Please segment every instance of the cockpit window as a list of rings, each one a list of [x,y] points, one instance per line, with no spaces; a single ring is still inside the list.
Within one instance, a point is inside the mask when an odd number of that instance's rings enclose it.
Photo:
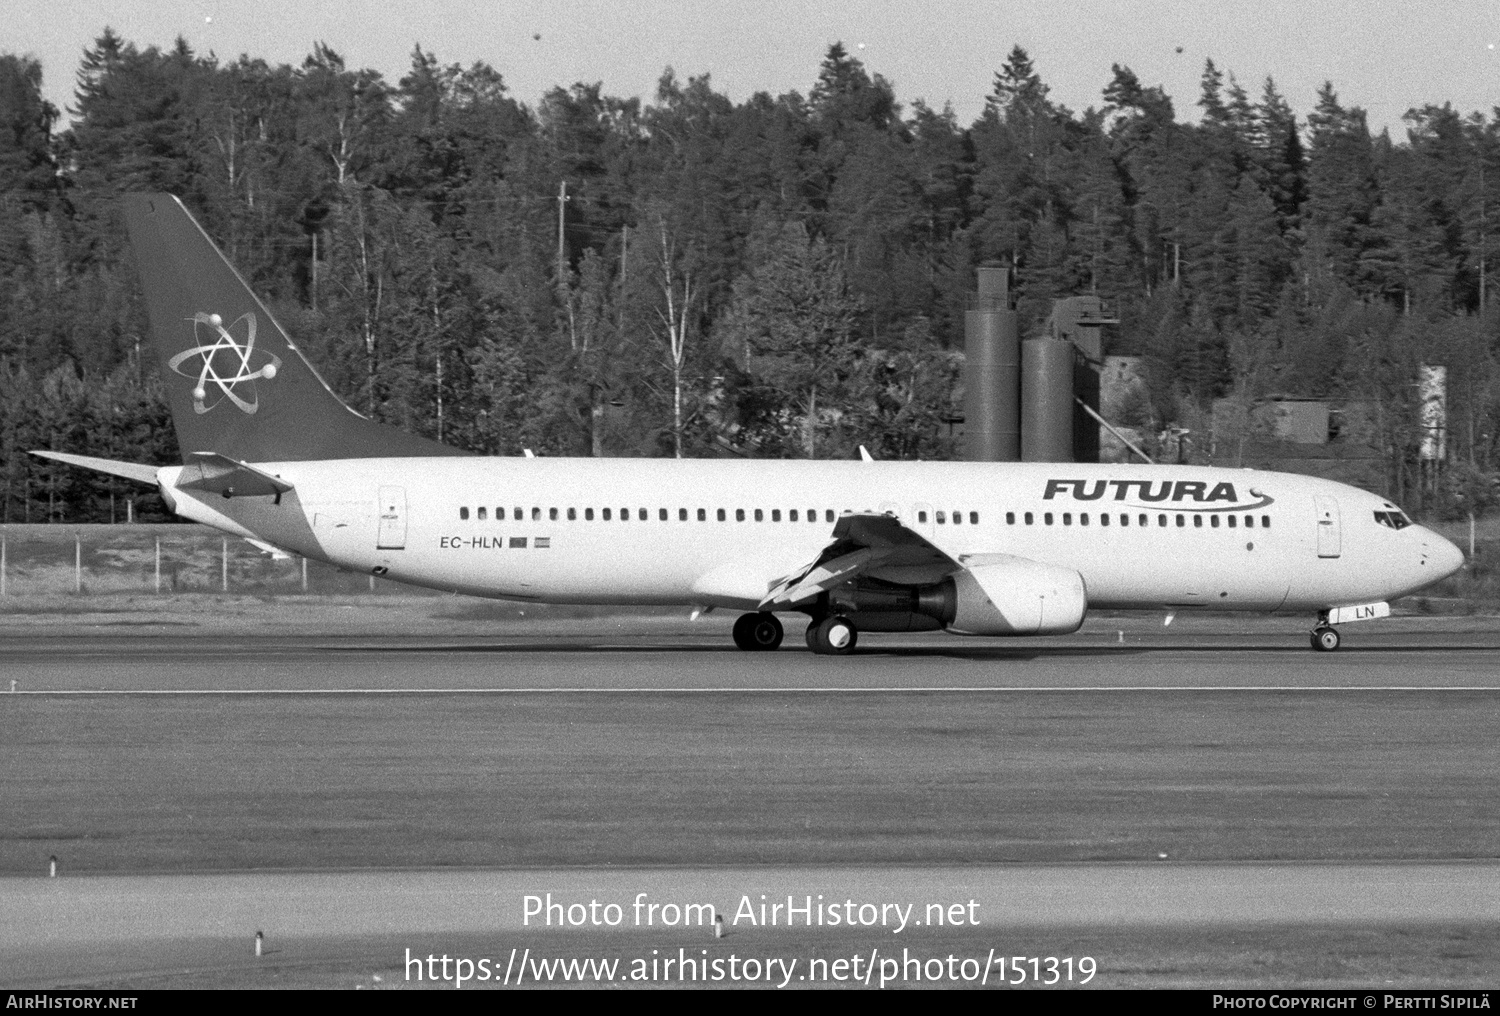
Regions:
[[[1411,525],[1411,521],[1399,510],[1391,511],[1377,511],[1373,513],[1376,522],[1395,530],[1399,530]]]

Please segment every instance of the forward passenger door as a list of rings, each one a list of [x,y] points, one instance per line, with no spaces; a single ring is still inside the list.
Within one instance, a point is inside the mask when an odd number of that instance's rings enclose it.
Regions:
[[[1323,558],[1338,558],[1341,554],[1341,531],[1339,507],[1335,499],[1325,496],[1314,496],[1317,519],[1317,537],[1318,557]]]

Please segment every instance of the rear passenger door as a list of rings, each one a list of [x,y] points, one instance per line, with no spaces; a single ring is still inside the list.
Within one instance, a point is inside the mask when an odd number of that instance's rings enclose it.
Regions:
[[[377,542],[377,549],[404,549],[406,538],[406,519],[407,515],[406,496],[403,487],[393,486],[381,486],[379,490],[379,524]]]

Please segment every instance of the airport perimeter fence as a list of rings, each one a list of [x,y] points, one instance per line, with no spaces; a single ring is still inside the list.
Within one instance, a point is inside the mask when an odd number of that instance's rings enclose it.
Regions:
[[[13,604],[20,598],[66,595],[162,594],[301,595],[440,594],[297,557],[278,558],[251,543],[196,524],[147,524],[84,525],[0,524],[0,598]],[[1485,519],[1474,542],[1464,546],[1470,537],[1467,526],[1439,524],[1433,527],[1472,553],[1464,570],[1397,605],[1422,612],[1455,613],[1492,613],[1500,610],[1500,517]]]
[[[0,525],[0,597],[11,599],[39,596],[133,594],[347,595],[395,592],[420,595],[423,591],[297,557],[276,557],[249,542],[194,524]]]

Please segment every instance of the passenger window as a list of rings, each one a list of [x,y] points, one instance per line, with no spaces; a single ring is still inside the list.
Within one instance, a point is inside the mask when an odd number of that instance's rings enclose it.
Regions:
[[[1044,513],[1043,518],[1044,524],[1049,526],[1053,524],[1053,514],[1049,512],[1048,513]]]
[[[469,517],[469,507],[461,507],[459,510],[459,516],[461,520],[467,520]]]
[[[1255,518],[1251,515],[1247,515],[1245,518],[1245,528],[1254,528]]]
[[[1220,518],[1217,514],[1210,517],[1210,523],[1211,527],[1216,528],[1220,527]]]
[[[555,507],[549,508],[549,521],[557,521],[559,517],[559,510]]]
[[[1265,529],[1270,527],[1271,521],[1269,515],[1263,515],[1261,518],[1261,528]]]
[[[688,509],[684,508],[679,508],[678,513],[678,517],[679,521],[689,521],[689,516]]]
[[[831,509],[827,509],[825,512],[825,520],[827,523],[831,523],[835,522],[835,512]]]
[[[629,521],[631,517],[630,509],[628,507],[620,508],[619,515],[619,521]]]
[[[612,510],[607,507],[602,509],[602,521],[611,521],[612,517]]]
[[[817,523],[817,509],[809,509],[807,513],[809,523]]]
[[[504,521],[506,517],[506,510],[502,507],[496,507],[494,517],[496,521]]]
[[[781,509],[773,509],[771,512],[771,520],[774,522],[781,522]]]
[[[1064,526],[1072,526],[1072,513],[1062,513],[1062,522]]]
[[[590,507],[585,509],[584,516],[586,521],[594,521],[594,509]]]
[[[791,522],[799,522],[799,513],[797,509],[792,509],[788,511],[788,520]]]
[[[659,521],[669,521],[669,514],[667,508],[659,508]]]
[[[1080,513],[1080,525],[1085,526],[1089,525],[1089,517],[1088,513]]]
[[[1130,524],[1130,518],[1128,514],[1121,513],[1120,518],[1120,525],[1127,528]]]
[[[704,522],[707,520],[706,509],[702,508],[697,508],[697,521]]]
[[[1176,515],[1176,526],[1180,528],[1185,527],[1185,516],[1180,514]]]
[[[726,510],[722,508],[718,508],[716,514],[717,520],[721,522],[726,521]]]
[[[477,520],[486,520],[487,516],[487,508],[482,506],[477,508]]]
[[[969,520],[971,525],[979,525],[979,513],[975,511],[969,513]]]
[[[1194,527],[1199,528],[1203,527],[1203,517],[1200,515],[1193,515],[1193,521]]]
[[[736,521],[741,522],[745,521],[745,509],[736,509],[735,514]]]
[[[763,513],[762,509],[758,508],[754,510],[754,519],[756,522],[760,522],[764,521]]]
[[[520,521],[524,519],[524,512],[523,508],[519,506],[515,506],[513,509],[513,520]]]
[[[935,511],[935,521],[939,524],[946,524],[946,513],[943,511]]]
[[[1100,522],[1101,525],[1106,527],[1110,525],[1110,516],[1106,513],[1101,513]],[[1084,518],[1087,518],[1086,514]]]
[[[538,506],[531,509],[531,521],[541,521],[541,510]]]
[[[1164,514],[1159,514],[1158,519],[1158,523],[1159,527],[1168,527],[1168,517]]]
[[[1138,521],[1139,526],[1146,527],[1149,525],[1149,518],[1145,513],[1139,515]],[[1128,516],[1126,516],[1126,517],[1128,521]]]
[[[927,511],[918,511],[918,522],[925,524],[927,521]],[[464,509],[465,513],[468,510]]]
[[[952,514],[952,520],[954,525],[958,525],[962,523],[963,519],[963,513],[960,511],[954,511]]]
[[[1034,518],[1033,513],[1027,511],[1024,515],[1024,523],[1029,526],[1034,524]]]
[[[1016,518],[1014,512],[1007,512],[1005,516],[1007,526],[1008,525],[1014,525]]]
[[[576,520],[577,516],[576,509],[570,506],[567,510],[567,518],[570,522]]]
[[[641,521],[647,521],[649,518],[649,510],[643,507],[638,509],[638,519]]]

